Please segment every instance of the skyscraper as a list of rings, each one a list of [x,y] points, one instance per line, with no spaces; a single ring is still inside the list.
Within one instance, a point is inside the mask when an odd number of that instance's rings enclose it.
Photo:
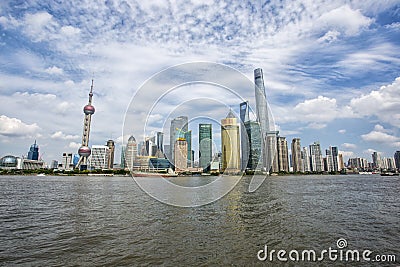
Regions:
[[[301,147],[300,138],[293,138],[292,141],[291,145],[292,157],[292,162],[293,172],[303,172],[303,168],[301,152]]]
[[[37,144],[36,143],[36,139],[34,143],[34,145],[33,143],[30,147],[30,149],[28,153],[28,159],[31,160],[38,160],[39,158],[39,148]]]
[[[311,171],[314,172],[322,172],[323,170],[323,160],[319,142],[315,142],[309,146],[310,148],[310,155]]]
[[[267,149],[269,152],[266,156],[268,157],[267,162],[270,162],[269,169],[265,169],[270,173],[275,173],[279,172],[278,158],[277,145],[277,140],[279,132],[280,131],[269,131],[267,137],[266,143],[267,145]],[[266,155],[261,155],[262,158]]]
[[[373,152],[372,154],[373,168],[377,168],[377,169],[381,168],[381,157],[379,153],[377,152]]]
[[[222,156],[222,172],[231,173],[236,173],[240,171],[240,148],[239,131],[239,127],[237,124],[237,120],[234,114],[230,111],[225,119],[221,119],[221,134]]]
[[[248,164],[250,150],[249,137],[247,133],[245,123],[250,120],[249,119],[249,105],[248,100],[244,102],[240,103],[240,123],[241,136],[240,134],[241,140],[241,169],[242,171],[246,169]]]
[[[288,148],[287,144],[286,137],[282,137],[280,135],[277,139],[277,149],[278,163],[278,167],[280,172],[289,172],[289,167],[288,152]]]
[[[81,147],[78,149],[78,153],[80,156],[80,158],[76,167],[81,169],[79,170],[83,170],[87,169],[87,160],[88,158],[91,154],[91,150],[88,145],[89,145],[89,140],[91,121],[91,116],[95,113],[95,109],[93,105],[92,106],[93,88],[93,78],[92,81],[91,88],[89,94],[89,99],[88,103],[83,109],[85,115],[84,120],[83,130],[82,141]]]
[[[339,165],[338,148],[335,146],[330,146],[330,150],[332,155],[333,163],[333,171],[336,171],[334,172],[340,171]]]
[[[269,132],[269,125],[268,110],[265,91],[263,75],[262,69],[259,68],[254,70],[255,88],[256,110],[257,116],[257,120],[260,124],[262,145],[261,148],[263,160],[262,165],[262,169],[269,170],[272,162],[272,157],[271,152],[272,151],[268,150],[269,145],[267,143],[267,136]]]
[[[309,152],[307,147],[303,147],[303,149],[301,155],[303,163],[303,168],[304,172],[311,172],[311,170],[310,157]]]
[[[132,170],[134,168],[136,159],[137,159],[138,153],[138,149],[136,141],[134,137],[132,136],[131,135],[126,146],[125,153],[125,164],[126,162],[125,168],[127,168],[130,170]]]
[[[193,165],[193,160],[191,150],[192,152],[192,131],[187,131],[184,133],[184,137],[187,143],[187,167],[192,167]]]
[[[157,132],[156,135],[156,145],[158,150],[162,152],[160,153],[164,153],[163,142],[163,138],[164,134],[161,132]]]
[[[199,124],[199,164],[200,168],[203,168],[203,171],[206,172],[210,171],[210,166],[212,159],[212,124]]]
[[[91,158],[91,165],[93,169],[104,169],[108,168],[109,164],[108,162],[109,156],[109,147],[104,145],[93,145],[91,151],[92,151]]]
[[[115,144],[113,140],[108,140],[107,143],[107,147],[109,148],[108,153],[108,164],[107,168],[109,169],[113,169],[114,161]]]
[[[245,137],[249,139],[244,142],[247,149],[248,160],[247,163],[247,168],[245,165],[245,169],[256,170],[261,159],[261,137],[260,126],[258,122],[252,121],[249,120],[244,123],[245,128],[247,137]],[[242,159],[242,163],[245,164],[245,162],[243,162],[243,157]],[[244,154],[246,155],[246,151]]]
[[[400,167],[400,151],[396,151],[394,155],[394,159],[396,167],[399,171]]]
[[[171,121],[170,132],[170,153],[169,158],[172,164],[174,164],[175,160],[174,161],[175,150],[174,152],[175,146],[175,142],[178,138],[178,134],[180,133],[184,133],[188,131],[188,117],[186,116],[180,116],[175,118]]]
[[[125,155],[126,146],[122,145],[121,148],[120,163],[120,165],[121,169],[125,169],[126,167],[126,153]]]
[[[342,171],[344,168],[344,161],[343,156],[342,154],[338,154],[338,171]]]
[[[187,170],[187,151],[188,153],[187,146],[187,141],[183,138],[178,138],[175,142],[175,146],[174,150],[175,156],[174,154],[175,163],[174,161],[175,171],[178,172],[183,172]]]
[[[332,151],[331,149],[326,149],[326,163],[325,165],[324,163],[324,170],[328,172],[330,172],[334,171],[334,164],[333,160]],[[325,166],[326,165],[326,167]]]

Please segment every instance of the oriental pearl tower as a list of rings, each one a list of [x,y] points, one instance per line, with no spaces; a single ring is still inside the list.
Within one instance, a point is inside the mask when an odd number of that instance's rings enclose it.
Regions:
[[[79,168],[81,170],[86,170],[87,168],[87,162],[88,158],[91,154],[91,150],[88,145],[89,141],[90,128],[91,122],[91,116],[95,113],[95,109],[93,105],[92,106],[93,88],[93,78],[92,81],[89,95],[89,99],[88,104],[84,106],[83,111],[85,115],[84,120],[83,131],[82,140],[82,144],[80,148],[78,149],[78,153],[80,156],[79,160],[75,168]]]

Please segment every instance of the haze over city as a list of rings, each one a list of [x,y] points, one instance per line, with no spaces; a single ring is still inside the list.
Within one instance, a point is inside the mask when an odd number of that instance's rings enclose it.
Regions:
[[[83,119],[82,108],[87,102],[87,95],[92,77],[95,79],[93,104],[97,109],[92,121],[91,144],[103,144],[109,139],[117,140],[116,157],[118,161],[124,116],[131,99],[140,86],[154,74],[172,65],[194,61],[209,61],[225,64],[238,70],[253,81],[253,69],[263,68],[267,96],[278,130],[289,140],[300,137],[303,147],[319,140],[322,148],[337,146],[345,158],[359,156],[370,160],[372,151],[382,152],[382,156],[391,157],[400,147],[399,115],[400,63],[399,52],[400,38],[400,7],[397,1],[315,1],[308,3],[301,1],[258,3],[200,1],[128,3],[123,1],[103,2],[56,3],[43,1],[16,4],[11,1],[1,1],[0,6],[0,127],[1,156],[8,154],[19,156],[26,155],[29,147],[36,139],[44,160],[60,159],[63,152],[76,152],[80,145]],[[206,112],[212,112],[221,119],[225,117],[228,109],[215,109],[206,103],[201,109],[181,114],[192,118]],[[199,91],[205,94],[213,94],[215,86],[193,86],[188,89],[189,94]],[[245,99],[254,100],[254,88],[243,88],[240,93]],[[238,114],[240,102],[227,100],[227,104]],[[160,113],[151,118],[162,124],[164,116]],[[173,105],[176,99],[166,99],[165,105]]]

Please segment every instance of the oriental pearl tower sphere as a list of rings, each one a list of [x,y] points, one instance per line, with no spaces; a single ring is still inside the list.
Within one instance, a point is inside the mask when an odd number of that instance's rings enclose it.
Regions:
[[[80,156],[78,163],[75,168],[79,168],[81,170],[86,170],[87,168],[87,162],[88,158],[91,154],[91,150],[89,146],[88,147],[89,140],[91,117],[95,112],[95,108],[92,104],[93,90],[93,80],[92,78],[91,90],[90,88],[89,99],[88,104],[84,106],[83,111],[85,115],[84,120],[83,131],[82,140],[82,144],[80,148],[78,149],[78,153]]]

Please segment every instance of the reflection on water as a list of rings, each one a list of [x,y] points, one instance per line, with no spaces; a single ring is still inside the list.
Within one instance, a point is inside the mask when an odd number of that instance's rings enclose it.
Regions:
[[[360,176],[292,176],[267,178],[259,189],[253,193],[247,193],[250,178],[244,177],[235,188],[219,201],[195,208],[182,208],[166,205],[146,195],[130,177],[34,177],[0,176],[0,263],[6,265],[18,264],[44,266],[55,265],[69,266],[76,265],[159,265],[174,266],[223,265],[246,266],[267,264],[258,261],[256,254],[266,244],[273,249],[310,249],[321,250],[335,247],[337,238],[346,238],[350,249],[370,249],[377,253],[395,254],[400,258],[399,243],[400,177]],[[193,185],[202,177],[195,177],[192,184],[190,177],[179,181],[182,185]],[[295,263],[309,267],[310,263]]]

